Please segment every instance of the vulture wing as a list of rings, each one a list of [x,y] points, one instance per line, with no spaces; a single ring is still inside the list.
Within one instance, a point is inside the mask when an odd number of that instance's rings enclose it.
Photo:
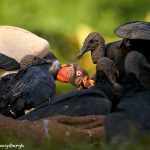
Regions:
[[[137,39],[146,40],[150,40],[150,22],[144,22],[136,21],[138,22],[133,22],[127,23],[115,29],[115,31],[114,31],[117,36],[122,38],[129,39]]]

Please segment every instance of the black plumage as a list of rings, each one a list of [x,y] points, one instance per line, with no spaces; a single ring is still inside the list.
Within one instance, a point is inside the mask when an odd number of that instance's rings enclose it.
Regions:
[[[125,60],[125,67],[129,69],[126,71],[134,73],[138,79],[140,83],[144,86],[145,89],[150,90],[150,65],[146,59],[145,58],[143,54],[139,52],[135,51],[131,51],[127,56],[127,58]]]
[[[120,41],[116,41],[106,44],[105,47],[105,52],[107,57],[114,61],[114,62],[119,73],[119,77],[117,81],[120,82],[122,79],[125,73],[125,69],[124,64],[125,58],[127,54],[130,50],[126,47],[124,40],[118,40]]]
[[[93,63],[96,64],[100,58],[104,56],[109,58],[115,62],[116,68],[119,72],[119,82],[121,77],[122,78],[124,74],[124,60],[126,55],[129,51],[126,47],[124,43],[124,40],[121,40],[113,42],[106,44],[104,38],[97,32],[91,32],[86,38],[80,51],[78,55],[78,58],[80,58],[85,52],[90,51],[91,51],[91,55]]]
[[[108,95],[113,95],[113,93],[108,87],[102,86],[103,88],[103,90],[100,86],[98,87],[102,89],[100,90],[99,90],[95,88],[88,89],[86,90],[76,91],[72,93],[70,93],[64,94],[58,97],[55,97],[51,100],[56,101],[58,101],[54,103],[50,102],[50,101],[39,107],[32,112],[20,118],[22,120],[37,120],[43,118],[50,117],[48,116],[61,115],[77,116],[96,115],[100,115],[98,114],[105,115],[111,112],[111,101],[108,100],[107,94],[103,94],[108,90],[109,91]]]
[[[23,115],[25,110],[33,108],[49,99],[55,95],[55,82],[53,77],[49,72],[49,67],[51,66],[51,62],[47,62],[47,61],[41,58],[33,56],[29,56],[26,58],[28,63],[29,63],[29,61],[28,57],[31,59],[30,66],[21,70],[12,77],[14,78],[9,79],[8,83],[3,92],[3,95],[1,95],[1,109],[3,114],[4,112],[4,115],[10,115],[10,112],[12,112],[18,117],[22,115]]]
[[[127,39],[137,39],[146,40],[150,40],[150,22],[139,21],[136,21],[132,22],[126,23],[120,26],[115,29],[115,34],[119,37]]]
[[[20,64],[14,59],[10,57],[7,56],[7,55],[0,53],[0,69],[9,70],[15,70],[20,68]]]
[[[124,88],[125,92],[120,100],[120,104],[119,102],[117,109],[118,108],[117,112],[112,113],[108,115],[107,116],[105,122],[106,131],[108,139],[111,140],[118,139],[116,140],[121,140],[125,138],[130,138],[137,137],[137,135],[139,135],[150,134],[150,91],[145,90],[139,83],[139,81],[137,80],[135,75],[131,73],[127,75],[125,81],[127,85],[124,84]]]
[[[22,120],[26,119],[31,120],[36,120],[42,118],[44,118],[50,116],[59,115],[80,116],[93,115],[97,115],[102,114],[100,115],[105,115],[111,112],[111,101],[114,95],[114,90],[113,85],[111,81],[112,77],[110,77],[110,73],[106,72],[109,70],[107,70],[109,67],[111,74],[111,76],[114,76],[114,70],[115,68],[112,61],[107,58],[103,57],[105,58],[101,58],[97,65],[97,73],[96,74],[97,76],[95,85],[91,88],[89,89],[85,89],[80,91],[76,91],[64,94],[60,96],[52,98],[51,101],[49,101],[42,105],[38,107],[34,110],[28,114],[20,118]],[[102,66],[108,66],[108,68],[106,69]]]
[[[61,66],[60,65],[56,57],[51,53],[50,55],[48,55],[43,59],[39,57],[28,55],[26,56],[22,59],[20,64],[22,69],[17,73],[7,75],[1,78],[0,83],[1,83],[0,92],[1,93],[0,100],[0,112],[5,115],[7,116],[16,117],[16,118],[24,114],[24,111],[28,109],[36,107],[42,103],[55,95],[55,84],[54,80],[58,80],[58,81],[70,83],[79,88],[90,88],[94,83],[94,81],[90,79],[88,75],[85,70],[81,68],[76,64],[68,64]]]
[[[119,72],[119,76],[118,81],[120,82],[122,79],[125,73],[124,61],[126,56],[130,51],[135,50],[141,52],[146,58],[149,63],[150,63],[150,60],[149,53],[148,49],[150,49],[150,38],[149,34],[150,30],[150,23],[148,22],[143,22],[137,21],[139,22],[131,22],[123,25],[115,29],[115,34],[120,37],[124,39],[121,40],[112,42],[104,45],[105,42],[103,37],[98,33],[97,32],[93,32],[88,35],[85,40],[78,56],[79,59],[85,52],[90,51],[91,51],[91,56],[94,64],[95,63],[96,64],[99,58],[104,56],[109,58],[113,60],[115,64],[117,69]]]
[[[150,64],[149,50],[150,48],[150,22],[138,21],[135,22],[130,22],[120,26],[115,29],[115,31],[114,31],[117,36],[123,38],[123,43],[128,51],[135,50],[142,53]]]
[[[12,73],[7,75],[6,75],[0,78],[0,107],[1,105],[2,99],[1,99],[3,94],[7,91],[8,85],[11,79],[15,77],[16,73]],[[0,111],[1,113],[1,109]]]
[[[120,103],[118,104],[116,112],[110,114],[106,116],[105,124],[107,136],[109,140],[114,140],[118,141],[122,140],[126,138],[134,138],[138,137],[142,135],[150,135],[150,91],[145,88],[141,83],[141,79],[139,75],[141,74],[140,64],[143,63],[143,55],[139,54],[139,52],[131,51],[127,56],[125,60],[126,75],[125,76],[123,82],[123,92],[121,100],[120,98]]]
[[[121,51],[118,50],[120,46],[120,40],[117,44],[113,44],[105,45],[105,41],[103,37],[97,32],[91,32],[86,38],[80,51],[78,55],[77,54],[78,60],[85,52],[90,51],[91,51],[91,57],[94,64],[97,64],[100,59],[105,56],[111,59],[114,63],[116,68],[115,77],[117,80],[118,82],[118,76],[120,79],[120,72],[124,71],[123,62],[124,60]],[[115,109],[116,105],[118,102],[118,97],[120,96],[121,92],[121,86],[115,81],[115,83],[113,83],[115,88],[115,95],[116,95],[114,99],[113,108],[111,109]],[[94,79],[96,78],[95,74],[91,77]],[[102,66],[105,67],[107,66]],[[111,47],[111,51],[110,49]],[[109,54],[109,57],[108,56]]]
[[[12,117],[14,116],[10,113],[9,108],[8,110],[6,106],[5,108],[5,102],[3,98],[2,98],[4,93],[6,93],[8,88],[9,88],[8,85],[11,79],[15,77],[14,76],[17,74],[15,73],[11,73],[13,74],[4,75],[6,76],[1,77],[0,82],[0,113],[7,116],[12,116]]]

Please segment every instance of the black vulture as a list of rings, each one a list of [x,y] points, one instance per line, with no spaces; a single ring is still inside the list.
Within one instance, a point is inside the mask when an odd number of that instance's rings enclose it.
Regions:
[[[122,139],[123,141],[127,138],[134,138],[143,136],[148,135],[150,135],[150,91],[144,87],[141,83],[144,77],[143,71],[143,69],[141,73],[141,66],[146,66],[148,65],[143,55],[136,51],[131,51],[127,56],[125,60],[125,69],[126,73],[124,78],[123,81],[123,93],[119,103],[115,112],[112,113],[107,115],[105,121],[105,126],[107,137],[110,140],[114,142],[120,142]]]
[[[41,118],[45,118],[49,116],[59,115],[80,116],[93,115],[97,115],[102,114],[100,115],[105,115],[111,112],[111,101],[114,95],[114,89],[113,85],[115,82],[115,77],[116,70],[113,61],[105,57],[102,57],[98,62],[96,66],[96,81],[94,86],[88,89],[85,89],[68,93],[52,98],[51,101],[48,101],[43,104],[28,114],[18,119],[23,120],[32,120],[30,121],[36,120]]]
[[[99,58],[104,56],[109,58],[113,60],[115,64],[117,69],[119,72],[119,76],[118,81],[120,82],[125,73],[124,62],[126,56],[129,51],[135,50],[141,52],[146,58],[149,63],[150,63],[150,60],[149,53],[148,49],[150,49],[150,22],[142,22],[139,21],[135,22],[131,22],[123,25],[115,29],[115,34],[120,37],[124,39],[117,41],[116,41],[109,43],[104,46],[106,48],[103,48],[104,42],[105,42],[102,36],[97,32],[93,32],[88,35],[85,40],[79,54],[78,53],[78,58],[80,58],[85,52],[90,51],[91,51],[91,53],[92,59],[94,64],[96,64]]]

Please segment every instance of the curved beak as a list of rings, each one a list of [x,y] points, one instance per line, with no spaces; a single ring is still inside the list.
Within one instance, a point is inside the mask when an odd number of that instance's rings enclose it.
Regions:
[[[83,79],[82,84],[79,88],[79,90],[86,89],[88,89],[94,86],[95,85],[95,81],[91,79],[87,76],[86,75]]]
[[[68,74],[70,70],[72,67],[71,65],[67,64],[64,65],[63,64],[57,74],[56,80],[57,80],[61,82],[69,83],[69,81]]]
[[[88,51],[89,51],[87,46],[83,46],[80,50],[78,55],[77,53],[77,59],[81,59],[79,58],[82,57],[82,55]]]

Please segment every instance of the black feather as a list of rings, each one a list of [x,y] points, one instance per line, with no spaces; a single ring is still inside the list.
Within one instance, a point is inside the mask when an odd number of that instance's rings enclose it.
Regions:
[[[124,90],[122,91],[124,91],[117,108],[118,108],[117,112],[112,113],[108,115],[107,116],[105,122],[106,130],[108,139],[111,140],[117,139],[118,143],[120,139],[132,138],[134,137],[135,138],[139,136],[140,135],[150,134],[150,91],[144,89],[144,88],[134,74],[130,73],[125,76],[123,84]]]
[[[0,69],[8,70],[12,70],[19,69],[20,68],[20,64],[14,59],[7,56],[1,53],[0,54]]]
[[[6,92],[2,96],[3,101],[3,105],[4,109],[9,107],[10,110],[14,112],[17,116],[22,112],[27,109],[30,109],[39,105],[55,95],[55,82],[53,77],[49,74],[47,65],[38,65],[36,66],[31,66],[26,69],[20,71],[10,80],[8,85],[9,87]]]
[[[114,94],[114,89],[109,85],[105,85],[103,81],[98,80],[95,85],[95,86],[89,89],[85,89],[81,91],[76,91],[64,94],[63,95],[52,98],[51,101],[46,102],[42,105],[38,107],[33,111],[27,115],[24,116],[19,119],[22,120],[26,119],[30,120],[36,120],[42,118],[44,118],[50,116],[61,114],[62,115],[77,116],[96,115],[100,115],[98,114],[105,115],[111,112],[111,99],[113,98]],[[102,74],[104,73],[99,73]]]

